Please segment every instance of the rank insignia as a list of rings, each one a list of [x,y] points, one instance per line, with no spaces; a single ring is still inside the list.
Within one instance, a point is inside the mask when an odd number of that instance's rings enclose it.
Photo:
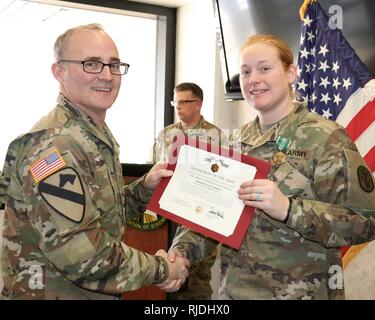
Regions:
[[[75,169],[67,167],[52,174],[41,181],[38,186],[38,191],[47,204],[64,217],[74,222],[79,223],[83,220],[85,209],[85,195],[81,180]]]
[[[283,152],[279,151],[275,153],[274,153],[272,157],[273,162],[277,165],[280,165],[286,161],[286,154]]]

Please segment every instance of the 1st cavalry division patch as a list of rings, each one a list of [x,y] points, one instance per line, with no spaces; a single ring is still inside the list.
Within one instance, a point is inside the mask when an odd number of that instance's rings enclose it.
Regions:
[[[38,191],[47,204],[64,217],[74,222],[79,223],[83,220],[85,209],[85,195],[81,180],[77,172],[72,168],[68,167],[61,170],[57,171],[41,181],[38,186]]]

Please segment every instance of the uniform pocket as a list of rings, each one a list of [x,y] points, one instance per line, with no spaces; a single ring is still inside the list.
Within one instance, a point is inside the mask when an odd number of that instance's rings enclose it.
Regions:
[[[298,196],[304,198],[311,199],[315,199],[315,193],[313,187],[312,181],[307,177],[301,173],[294,167],[289,163],[285,162],[275,171],[273,176],[273,180],[278,186],[283,193],[288,196]]]

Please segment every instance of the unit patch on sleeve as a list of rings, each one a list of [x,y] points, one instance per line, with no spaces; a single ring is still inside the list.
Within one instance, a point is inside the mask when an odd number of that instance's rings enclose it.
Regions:
[[[45,156],[34,163],[30,166],[30,171],[32,175],[35,182],[36,184],[44,178],[50,175],[58,170],[64,166],[65,166],[65,162],[60,154],[57,150],[58,149],[52,149],[50,153],[49,153]]]
[[[53,173],[39,183],[38,188],[39,193],[49,206],[51,207],[64,217],[74,222],[79,223],[83,220],[85,209],[85,195],[81,180],[75,169],[68,167]]]
[[[357,170],[357,173],[360,186],[362,189],[363,190],[369,193],[371,193],[374,189],[374,185],[371,174],[367,168],[363,166],[359,166]]]
[[[127,220],[127,224],[132,227],[140,230],[147,231],[152,231],[157,229],[163,226],[167,221],[167,219],[162,216],[158,215],[153,212],[147,210],[139,216],[135,218]]]

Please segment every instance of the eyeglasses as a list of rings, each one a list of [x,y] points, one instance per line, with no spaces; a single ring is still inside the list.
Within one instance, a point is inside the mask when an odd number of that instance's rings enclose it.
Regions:
[[[177,100],[179,101],[172,100],[171,102],[170,100],[170,105],[174,107],[178,105],[184,106],[185,105],[189,103],[195,102],[199,100]]]
[[[78,60],[69,60],[63,59],[57,62],[60,64],[61,63],[71,63],[82,64],[84,72],[94,74],[98,74],[102,72],[105,66],[109,67],[111,73],[115,75],[124,75],[127,73],[130,66],[129,64],[122,62],[115,62],[109,63],[107,64],[100,61],[94,60],[86,60],[82,61]]]

